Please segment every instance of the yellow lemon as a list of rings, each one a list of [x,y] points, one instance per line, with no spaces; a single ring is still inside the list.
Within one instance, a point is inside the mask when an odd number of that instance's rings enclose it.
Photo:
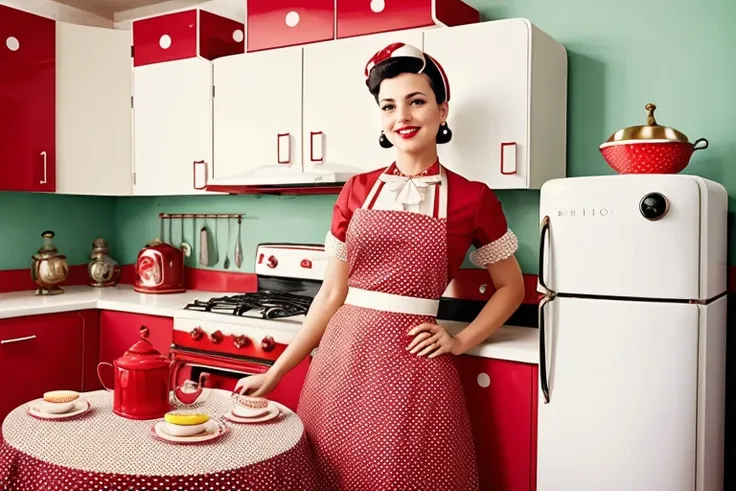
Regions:
[[[209,415],[197,413],[187,413],[172,411],[173,412],[166,413],[164,417],[165,421],[171,424],[185,426],[196,425],[204,423],[210,419]]]

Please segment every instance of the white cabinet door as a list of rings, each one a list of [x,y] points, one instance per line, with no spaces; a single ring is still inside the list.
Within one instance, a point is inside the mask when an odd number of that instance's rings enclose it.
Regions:
[[[243,54],[216,59],[213,63],[215,88],[214,107],[214,183],[227,183],[228,179],[256,170],[269,170],[271,176],[281,173],[302,173],[301,135],[302,75],[302,48],[298,47]],[[273,182],[251,183],[252,184],[274,184]]]
[[[56,23],[56,106],[57,194],[109,195],[132,195],[132,142],[130,98],[132,93],[130,66],[130,36],[128,31],[101,28],[65,23]]]
[[[308,172],[322,164],[353,166],[364,172],[388,165],[394,161],[394,150],[380,148],[378,141],[381,129],[379,107],[366,87],[364,73],[365,65],[376,52],[393,42],[405,42],[422,49],[422,31],[413,30],[364,36],[308,45],[304,46],[304,170]]]
[[[440,160],[445,166],[469,179],[484,182],[493,188],[527,188],[529,170],[526,164],[528,156],[529,106],[529,55],[530,31],[527,23],[522,20],[488,22],[424,31],[424,50],[441,63],[448,77],[451,89],[448,124],[453,133],[451,142],[438,146]]]
[[[204,59],[195,58],[141,66],[134,69],[134,146],[135,164],[134,195],[181,195],[205,193],[206,180],[212,175],[212,71],[211,62]]]

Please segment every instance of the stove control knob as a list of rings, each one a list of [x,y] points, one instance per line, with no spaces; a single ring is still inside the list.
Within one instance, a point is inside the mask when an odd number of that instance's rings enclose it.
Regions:
[[[278,265],[278,261],[276,257],[272,255],[270,257],[269,255],[267,266],[272,269],[276,267]]]
[[[233,342],[236,348],[241,348],[246,346],[250,344],[250,339],[243,335],[238,335],[233,337]]]
[[[261,346],[264,351],[269,352],[273,350],[275,346],[275,342],[272,336],[267,336],[265,337],[264,337],[261,343]]]
[[[217,344],[221,342],[223,339],[223,335],[221,331],[217,330],[210,335],[210,340],[213,344]]]
[[[643,197],[640,203],[640,212],[647,220],[654,221],[661,219],[667,212],[669,207],[667,198],[659,193],[650,193]]]
[[[200,339],[201,339],[204,334],[204,331],[200,328],[202,327],[195,327],[190,333],[191,338],[196,341]]]

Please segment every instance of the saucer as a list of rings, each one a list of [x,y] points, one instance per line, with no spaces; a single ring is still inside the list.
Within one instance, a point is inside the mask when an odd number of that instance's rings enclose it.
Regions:
[[[151,433],[154,438],[171,443],[182,444],[196,444],[207,443],[220,438],[230,431],[226,425],[216,420],[210,419],[204,425],[205,429],[201,432],[190,436],[175,436],[166,432],[166,421],[162,420],[156,422],[151,428]]]
[[[228,410],[228,412],[224,414],[224,418],[232,422],[237,423],[244,424],[257,423],[269,421],[277,417],[281,414],[279,409],[274,403],[269,403],[267,411],[265,414],[255,417],[243,417],[233,414],[232,410]]]
[[[40,398],[31,402],[28,407],[28,414],[33,417],[45,420],[64,420],[81,415],[89,411],[91,407],[89,402],[87,400],[80,398],[76,399],[73,406],[69,411],[61,413],[50,413],[43,410],[41,404],[44,398]]]

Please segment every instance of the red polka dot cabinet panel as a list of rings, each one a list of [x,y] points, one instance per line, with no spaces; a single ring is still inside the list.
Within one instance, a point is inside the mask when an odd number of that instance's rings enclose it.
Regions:
[[[56,24],[54,20],[6,6],[0,5],[0,191],[35,191],[54,192],[56,188],[55,142],[56,110]]]
[[[337,38],[344,38],[376,33],[407,29],[435,26],[453,26],[480,22],[479,12],[469,5],[461,0],[337,0]]]
[[[480,490],[531,491],[536,489],[535,475],[536,459],[536,380],[536,365],[465,355],[456,358],[472,425],[479,472]]]
[[[250,52],[282,47],[306,44],[334,39],[335,4],[334,0],[246,0],[247,51]]]
[[[134,66],[141,66],[156,63],[199,57],[211,60],[221,57],[245,52],[245,28],[243,23],[199,9],[193,9],[134,21],[132,26]]]

